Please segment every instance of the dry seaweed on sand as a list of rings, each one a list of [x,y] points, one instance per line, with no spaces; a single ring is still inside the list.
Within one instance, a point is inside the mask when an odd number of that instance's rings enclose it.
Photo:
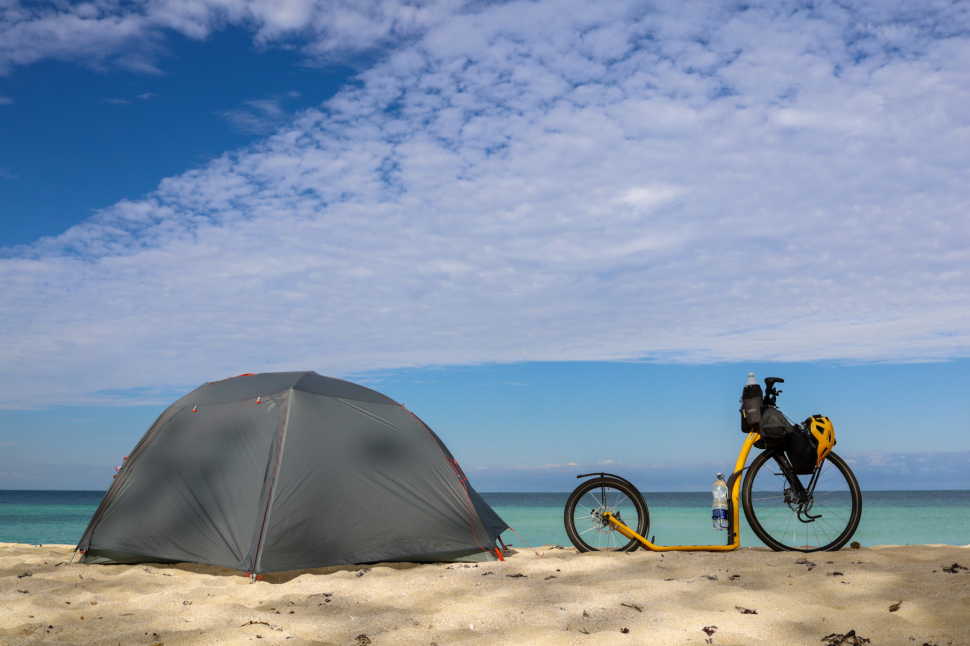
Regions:
[[[831,646],[859,646],[872,643],[870,639],[856,635],[855,630],[851,630],[844,634],[839,634],[833,633],[822,638],[820,641],[825,642]]]
[[[808,566],[808,570],[810,571],[816,567],[816,563],[815,563],[803,558],[802,558],[795,561],[795,564],[804,565]]]
[[[968,570],[968,568],[960,565],[957,563],[953,563],[951,566],[942,568],[944,572],[953,574],[957,574],[959,570]]]
[[[736,610],[738,610],[739,613],[744,614],[754,614],[754,615],[758,614],[756,610],[752,609],[744,608],[740,606],[735,606]]]
[[[899,610],[903,602],[901,599],[898,603],[892,604],[889,608],[889,612],[895,612]]]

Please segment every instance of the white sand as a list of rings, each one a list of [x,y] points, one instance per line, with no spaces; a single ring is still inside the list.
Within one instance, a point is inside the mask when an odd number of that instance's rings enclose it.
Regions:
[[[908,644],[970,645],[970,570],[942,571],[954,563],[970,567],[970,547],[936,546],[882,547],[805,555],[748,548],[729,553],[578,554],[572,549],[540,548],[541,558],[526,550],[514,550],[506,562],[466,566],[390,564],[319,569],[268,575],[254,585],[236,571],[197,565],[66,566],[72,547],[0,544],[0,644],[244,644],[425,644],[705,644],[825,644],[823,637],[854,631],[875,645]],[[737,607],[755,610],[758,614],[742,614]],[[717,626],[710,636],[701,629]],[[795,563],[802,558],[816,566]]]

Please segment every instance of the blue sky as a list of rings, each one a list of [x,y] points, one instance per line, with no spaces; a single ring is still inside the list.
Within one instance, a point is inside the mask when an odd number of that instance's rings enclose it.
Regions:
[[[783,408],[795,419],[821,411],[835,418],[841,454],[854,458],[865,487],[970,488],[970,431],[958,403],[970,384],[970,177],[970,3],[937,3],[467,2],[148,1],[6,4],[0,10],[0,327],[0,488],[97,488],[164,405],[203,382],[245,372],[303,369],[358,380],[406,403],[440,433],[483,490],[568,490],[572,471],[611,461],[646,488],[702,489],[738,445],[736,396],[748,371],[788,378]]]

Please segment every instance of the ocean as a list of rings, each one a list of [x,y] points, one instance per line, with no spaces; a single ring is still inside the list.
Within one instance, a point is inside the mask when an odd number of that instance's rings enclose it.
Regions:
[[[853,539],[865,546],[884,544],[920,544],[939,543],[957,545],[970,545],[970,491],[863,491],[863,511],[861,523]],[[0,541],[33,544],[76,544],[105,493],[97,491],[0,491]],[[563,524],[563,510],[569,493],[482,493],[483,497],[517,533],[507,532],[503,535],[504,542],[520,547],[526,544],[537,546],[554,544],[570,546]],[[651,520],[648,534],[656,537],[656,543],[666,545],[689,544],[719,544],[725,541],[724,534],[711,528],[711,494],[707,492],[687,493],[680,492],[666,493],[644,492]],[[760,542],[744,521],[742,512],[741,543],[747,546],[761,546]]]

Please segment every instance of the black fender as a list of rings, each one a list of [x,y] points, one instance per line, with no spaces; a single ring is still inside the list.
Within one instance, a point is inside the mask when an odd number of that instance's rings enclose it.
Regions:
[[[639,489],[628,480],[620,476],[613,474],[602,472],[579,475],[578,474],[577,479],[593,476],[597,476],[599,479],[603,479],[607,477],[615,479],[620,481],[632,488],[636,492],[640,493]]]

